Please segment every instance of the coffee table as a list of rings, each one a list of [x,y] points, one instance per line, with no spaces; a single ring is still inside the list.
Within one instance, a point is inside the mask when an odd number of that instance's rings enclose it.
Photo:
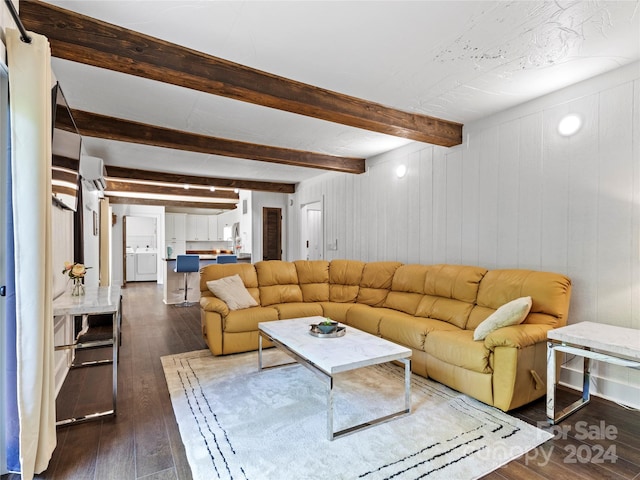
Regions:
[[[335,338],[320,338],[312,336],[309,332],[311,324],[316,324],[322,321],[324,317],[307,317],[294,319],[259,323],[259,370],[287,365],[294,362],[264,367],[262,359],[262,349],[263,337],[269,340],[299,363],[313,372],[328,384],[327,414],[327,431],[329,440],[403,416],[410,414],[411,410],[410,363],[411,350],[381,338],[348,326],[344,336]],[[333,402],[334,374],[391,361],[399,361],[404,364],[405,372],[404,389],[405,387],[404,409],[339,431],[334,432],[333,423],[334,406]]]

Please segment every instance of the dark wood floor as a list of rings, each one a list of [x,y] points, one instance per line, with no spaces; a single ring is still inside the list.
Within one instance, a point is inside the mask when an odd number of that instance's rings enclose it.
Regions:
[[[118,413],[116,417],[84,423],[58,429],[58,444],[47,471],[35,478],[45,479],[118,479],[192,479],[172,408],[160,360],[160,356],[206,348],[200,334],[199,310],[197,306],[184,308],[165,305],[162,301],[162,286],[150,283],[130,283],[123,291],[123,334],[118,377]],[[570,417],[554,429],[556,436],[533,451],[484,477],[489,480],[520,479],[640,479],[640,414],[603,400],[594,399],[590,405]],[[72,369],[58,398],[58,416],[77,415],[110,408],[110,366]],[[545,425],[544,399],[512,412],[515,416],[535,425]],[[568,394],[562,394],[559,399],[567,403],[574,399]],[[2,480],[16,480],[19,475],[4,475]]]

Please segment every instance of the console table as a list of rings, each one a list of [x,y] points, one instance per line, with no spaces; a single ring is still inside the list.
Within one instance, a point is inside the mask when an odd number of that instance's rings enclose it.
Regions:
[[[583,322],[548,331],[547,368],[547,389],[546,412],[549,423],[554,424],[562,420],[586,404],[590,401],[590,359],[637,369],[640,369],[640,330],[590,322]],[[555,415],[556,369],[556,352],[563,352],[584,357],[582,397]]]
[[[56,346],[55,350],[70,349],[74,351],[78,349],[112,346],[112,359],[93,362],[86,362],[78,366],[88,366],[106,363],[112,363],[112,410],[90,414],[84,416],[58,420],[55,425],[66,425],[116,414],[117,384],[117,365],[121,318],[121,287],[94,287],[86,286],[85,295],[73,296],[68,291],[53,301],[53,316],[83,316],[83,325],[87,323],[88,315],[111,314],[113,319],[112,326],[111,338],[84,342],[78,340],[81,336],[76,337],[74,343]]]

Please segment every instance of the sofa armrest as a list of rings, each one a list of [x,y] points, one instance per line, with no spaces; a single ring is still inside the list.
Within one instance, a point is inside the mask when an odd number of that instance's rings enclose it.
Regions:
[[[205,311],[215,312],[220,314],[222,317],[226,317],[229,313],[229,309],[226,303],[218,298],[213,296],[202,296],[200,299],[200,307]]]
[[[522,348],[533,345],[538,343],[547,341],[547,332],[553,328],[549,325],[537,324],[522,324],[518,325],[501,328],[489,334],[484,341],[486,347],[492,351],[497,347],[503,347]]]

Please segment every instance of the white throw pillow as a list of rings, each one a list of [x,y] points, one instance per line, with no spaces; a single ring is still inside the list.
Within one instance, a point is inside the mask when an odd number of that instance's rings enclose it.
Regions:
[[[530,296],[527,297],[521,297],[505,304],[500,307],[475,328],[474,335],[474,340],[482,340],[493,331],[503,327],[519,324],[524,321],[530,310],[532,305],[532,300]]]
[[[208,289],[217,297],[224,301],[230,310],[237,310],[257,306],[258,304],[245,287],[242,280],[238,274],[231,276],[206,282]]]

